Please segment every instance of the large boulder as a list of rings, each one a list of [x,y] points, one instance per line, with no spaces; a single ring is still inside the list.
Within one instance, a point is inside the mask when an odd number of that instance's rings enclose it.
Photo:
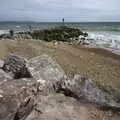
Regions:
[[[37,82],[41,83],[39,87],[44,92],[48,92],[46,93],[53,92],[63,92],[65,95],[73,97],[79,100],[81,100],[81,99],[85,101],[97,104],[103,107],[115,109],[120,109],[120,90],[116,88],[113,88],[109,86],[101,85],[101,84],[94,81],[90,80],[86,77],[78,75],[76,75],[73,77],[68,77],[63,70],[56,62],[57,61],[50,59],[52,58],[46,55],[41,55],[41,56],[34,58],[30,60],[28,65],[31,73],[34,78],[35,78]]]
[[[27,77],[30,75],[31,75],[27,67],[27,64],[24,58],[17,56],[13,55],[9,55],[7,59],[3,62],[4,61],[0,61],[0,98],[0,120],[19,120],[23,118],[29,114],[32,110],[33,109],[35,104],[34,101],[34,92],[33,92],[36,87],[34,86],[35,82],[33,78],[23,78],[23,77]],[[14,78],[22,78],[24,79],[16,79]]]
[[[58,83],[59,88],[59,92],[63,91],[65,95],[74,97],[75,98],[78,100],[82,100],[99,105],[103,108],[107,109],[120,110],[120,89],[116,88],[113,88],[110,86],[103,85],[97,82],[90,80],[87,78],[83,76],[77,75],[75,75],[73,79],[69,78],[66,80],[62,82]]]
[[[21,57],[14,55],[10,55],[5,61],[3,66],[1,70],[0,68],[0,108],[2,108],[0,111],[0,119],[3,120],[23,120],[35,109],[35,105],[38,104],[39,104],[40,101],[36,101],[39,97],[39,92],[42,91],[42,93],[49,93],[50,91],[55,92],[55,86],[56,82],[61,80],[64,76],[65,74],[61,67],[53,60],[48,56],[47,55],[43,55],[39,57],[34,58],[29,61],[29,63]],[[33,77],[31,78],[25,78],[26,76],[22,73],[26,73],[29,72]],[[19,79],[14,79],[17,77],[14,77],[19,74]],[[24,66],[27,71],[27,72],[23,72],[22,69],[24,70]],[[11,75],[11,74],[16,75],[14,76]],[[30,68],[30,72],[29,70]]]
[[[33,94],[32,89],[34,90],[33,86],[34,82],[34,80],[32,79],[22,79],[16,80],[18,79],[14,79],[7,73],[6,73],[0,69],[0,109],[0,120],[19,120],[23,118],[29,114],[32,110],[35,104],[34,101],[34,92]]]
[[[99,110],[101,109],[97,109],[97,107],[92,104],[80,102],[73,98],[74,97],[69,97],[65,96],[62,94],[51,94],[47,96],[39,96],[36,101],[37,101],[38,104],[37,104],[32,112],[27,116],[25,120],[119,120],[119,115],[118,118],[114,118],[117,117],[112,113],[109,111],[110,112]]]
[[[31,113],[25,120],[88,120],[88,116],[87,107],[86,108],[79,104],[75,99],[71,97],[67,97],[61,94],[50,94],[52,95],[44,96],[39,96],[38,100],[37,98],[38,103],[35,108]],[[96,114],[96,118],[98,117]]]
[[[57,62],[47,55],[43,55],[36,57],[29,60],[28,65],[29,69],[31,73],[31,74],[36,81],[42,85],[39,87],[41,91],[43,88],[45,93],[46,91],[47,93],[51,92],[55,92],[57,90],[58,86],[55,85],[57,85],[56,83],[62,80],[65,80],[67,77],[64,71]]]
[[[88,79],[88,78],[79,75],[75,75],[74,77],[67,76],[64,71],[57,63],[57,62],[50,57],[46,55],[41,55],[41,56],[33,58],[28,61],[24,62],[24,60],[19,57],[13,56],[6,60],[4,65],[8,65],[7,66],[3,66],[4,70],[0,69],[0,109],[1,107],[0,114],[0,120],[37,120],[41,119],[45,120],[49,119],[50,120],[57,120],[55,119],[66,120],[70,119],[73,120],[77,120],[80,118],[78,110],[79,108],[79,104],[80,100],[96,104],[107,108],[116,110],[120,110],[120,89],[105,86]],[[19,73],[24,66],[28,71],[32,77],[33,78],[21,78],[24,76],[20,74],[19,80],[17,79],[13,79],[16,77],[12,77],[9,72],[10,72],[16,76],[16,67],[18,68],[20,64],[20,69],[17,69],[17,73]],[[56,97],[56,93],[62,93],[67,96],[64,96]],[[77,103],[75,100],[76,98],[78,101]],[[13,62],[14,60],[14,64],[13,66]],[[53,94],[53,96],[50,95]],[[73,117],[76,116],[76,118]],[[70,97],[65,97],[68,96]],[[62,100],[62,105],[61,103]],[[74,116],[71,115],[73,114]],[[77,110],[76,109],[77,106]]]
[[[7,59],[6,59],[2,68],[5,72],[10,73],[12,73],[15,79],[16,77],[16,79],[23,78],[27,78],[32,77],[27,66],[27,60],[25,58],[15,55],[12,54],[8,55]]]

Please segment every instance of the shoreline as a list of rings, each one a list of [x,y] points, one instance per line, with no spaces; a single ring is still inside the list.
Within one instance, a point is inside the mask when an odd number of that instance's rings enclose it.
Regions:
[[[63,44],[68,44],[81,46],[82,45],[86,47],[87,48],[91,48],[90,52],[91,50],[96,51],[94,50],[95,48],[97,53],[102,55],[102,54],[104,55],[106,54],[107,56],[112,56],[110,57],[116,58],[120,60],[120,58],[117,56],[120,56],[120,50],[118,49],[111,48],[109,47],[105,47],[100,44],[97,44],[97,40],[93,40],[89,38],[89,34],[80,30],[80,29],[71,28],[66,26],[63,26],[59,27],[50,29],[38,30],[18,32],[10,30],[14,33],[13,34],[9,33],[2,34],[0,37],[1,39],[2,41],[2,39],[7,40],[7,39],[10,40],[24,40],[26,39],[31,40],[31,38],[34,42],[36,40],[45,41],[49,43],[50,42],[52,42],[57,45],[58,44],[62,43]],[[104,54],[104,52],[106,53]],[[102,40],[101,41],[102,43]]]
[[[120,56],[120,50],[119,49],[107,48],[108,47],[104,48],[106,47],[100,47],[99,45],[99,47],[95,45],[92,44],[88,45],[92,47],[90,48],[95,48],[101,50],[99,49],[104,50],[106,50],[107,53],[108,51],[108,55],[110,51],[111,54],[115,54]]]
[[[102,55],[106,57],[110,57],[117,60],[120,60],[120,51],[119,50],[109,49],[111,48],[98,47],[94,45],[83,45],[82,49],[85,50],[90,51],[88,52],[93,52],[97,54]],[[79,49],[79,46],[77,46],[78,47]],[[82,48],[80,48],[80,49],[81,49]]]
[[[112,48],[112,47],[105,47],[99,44],[96,44],[95,41],[93,43],[91,43],[91,40],[89,40],[89,38],[86,39],[85,42],[84,42],[87,46],[90,46],[94,48],[103,49],[111,52],[111,53],[117,54],[117,55],[120,55],[120,49],[117,49],[117,48]],[[9,33],[7,29],[7,32],[5,32],[0,34],[1,37],[2,35],[8,35],[8,39],[9,39]],[[74,40],[72,42],[69,43],[69,42],[66,42],[67,44],[79,44],[79,43],[77,43],[77,41]],[[19,34],[19,32],[15,32],[15,35]],[[1,39],[7,39],[7,38],[1,38],[0,41]],[[28,35],[28,39],[30,40]],[[65,44],[65,42],[62,41],[60,41],[63,42]],[[16,39],[19,39],[19,38],[16,38]],[[59,41],[56,41],[56,42],[59,42]],[[22,38],[20,37],[21,40]],[[12,38],[10,38],[12,40]],[[80,39],[78,40],[79,41]],[[24,40],[24,38],[23,39]],[[1,30],[0,30],[1,31]],[[35,40],[35,39],[34,39]],[[44,41],[44,40],[43,40]],[[87,44],[88,44],[88,45]]]

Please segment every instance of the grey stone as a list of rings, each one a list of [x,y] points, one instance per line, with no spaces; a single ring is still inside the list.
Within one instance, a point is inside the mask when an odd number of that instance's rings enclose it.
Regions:
[[[42,96],[39,96],[38,101],[37,99],[38,103],[36,107],[31,113],[25,120],[80,120],[84,119],[85,116],[81,116],[81,110],[82,112],[81,108],[76,101],[76,100],[70,97],[67,97],[61,94],[56,95]]]
[[[45,91],[49,93],[51,91],[55,92],[57,88],[56,84],[57,82],[62,80],[66,78],[66,75],[62,68],[57,64],[57,62],[47,55],[42,55],[40,56],[39,56],[29,60],[28,65],[30,71],[34,79],[36,79],[37,82],[41,84],[42,85],[38,88],[42,89],[46,90]]]
[[[22,59],[18,59],[21,57],[15,57],[14,58],[12,54],[12,58],[7,60],[7,63],[5,60],[5,65],[9,65],[5,68],[4,72],[1,68],[0,71],[0,120],[40,120],[38,119],[47,120],[57,120],[55,119],[63,120],[67,120],[71,119],[72,120],[85,119],[80,116],[80,112],[77,111],[80,110],[79,104],[81,100],[90,103],[96,104],[106,108],[109,108],[111,110],[120,110],[120,89],[109,87],[111,86],[105,86],[97,83],[91,80],[90,80],[86,77],[79,75],[70,76],[70,77],[66,75],[64,71],[57,63],[57,62],[50,57],[46,55],[42,55],[29,60],[30,61],[25,61]],[[22,78],[18,80],[13,78],[10,74],[6,73],[8,72],[12,72],[14,73],[13,69],[15,69],[15,68],[20,65],[26,67],[29,71],[33,78]],[[60,96],[61,91],[64,95]],[[14,59],[15,61],[14,67],[13,65],[13,64]],[[12,60],[12,65],[11,64],[10,60],[11,62]]]
[[[59,91],[64,91],[64,95],[65,93],[66,95],[74,97],[79,100],[82,100],[96,104],[107,109],[111,109],[120,110],[120,89],[114,88],[113,88],[110,86],[101,85],[100,83],[97,83],[93,81],[79,75],[75,75],[73,79],[69,79],[65,81],[63,81],[62,85],[60,82],[60,87],[58,87],[62,89]]]
[[[32,86],[33,88],[32,84],[34,84],[34,80],[30,79],[28,81],[28,77],[27,80],[21,79],[18,80],[20,81],[13,79],[9,79],[8,77],[4,76],[4,74],[1,74],[0,81],[0,109],[1,107],[0,112],[0,120],[19,120],[27,116],[32,110],[35,104],[34,103],[34,93],[32,91]],[[1,76],[3,75],[3,77]],[[18,118],[20,119],[17,119]]]
[[[62,68],[53,60],[48,56],[46,55],[44,55],[37,57],[30,60],[29,63],[29,68],[33,77],[39,82],[42,84],[39,87],[42,89],[40,90],[47,91],[49,88],[49,94],[50,90],[53,92],[61,92],[63,91],[65,95],[71,96],[77,98],[75,99],[81,100],[81,99],[85,101],[94,103],[100,105],[104,107],[119,109],[120,107],[120,97],[119,95],[120,91],[119,89],[101,85],[100,83],[98,84],[97,84],[91,80],[88,79],[88,78],[80,76],[81,75],[75,75],[74,78],[71,78],[67,77]]]
[[[27,78],[32,77],[27,67],[27,60],[25,60],[25,59],[21,57],[16,55],[11,54],[9,55],[8,55],[7,59],[6,59],[2,68],[5,72],[10,73],[12,73],[15,79],[16,77],[16,79],[23,78]]]

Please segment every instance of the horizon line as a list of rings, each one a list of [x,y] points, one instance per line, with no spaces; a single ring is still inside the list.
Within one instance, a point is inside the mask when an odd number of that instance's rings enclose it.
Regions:
[[[15,20],[7,20],[3,21],[4,20],[0,21],[1,22],[27,22],[40,23],[61,23],[62,21],[63,20],[59,21],[34,21],[30,20],[32,21],[24,20],[19,20],[21,21]],[[108,22],[110,23],[115,22],[120,22],[120,21],[65,21],[65,23],[94,23],[92,22],[96,23],[94,22],[98,23],[101,22],[99,23]]]

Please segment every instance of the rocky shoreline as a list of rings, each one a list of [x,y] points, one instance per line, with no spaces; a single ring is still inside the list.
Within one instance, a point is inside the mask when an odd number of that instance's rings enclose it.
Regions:
[[[12,30],[9,31],[9,34],[1,34],[0,36],[0,40],[4,39],[13,40],[40,40],[48,42],[53,42],[55,44],[63,43],[66,44],[64,43],[75,45],[90,45],[92,47],[100,48],[108,50],[112,52],[113,53],[120,55],[120,54],[119,50],[110,48],[102,47],[98,46],[92,42],[86,37],[88,37],[88,33],[81,31],[80,29],[72,28],[64,26],[60,26],[60,27],[53,28],[51,29],[35,30],[23,32],[20,32],[14,33],[14,31]]]
[[[37,30],[22,32],[14,33],[14,31],[10,30],[9,34],[4,34],[0,35],[0,39],[16,39],[14,40],[19,39],[27,39],[42,40],[48,42],[65,42],[75,44],[87,44],[87,42],[85,42],[86,38],[88,35],[88,33],[85,33],[78,29],[68,27],[64,26],[59,26],[61,27],[58,27],[50,29]]]
[[[70,109],[64,108],[66,106],[67,107],[72,106],[74,105],[79,106],[79,102],[92,103],[92,104],[110,111],[120,112],[120,89],[111,87],[112,86],[105,86],[99,83],[95,82],[91,80],[85,76],[78,75],[74,75],[70,76],[66,75],[64,71],[57,62],[47,55],[43,55],[27,60],[19,56],[10,54],[8,57],[5,61],[1,61],[0,78],[0,116],[1,120],[38,120],[40,119],[45,120],[49,119],[50,120],[54,120],[58,119],[63,120],[63,119],[67,120],[71,119],[74,120],[78,120],[80,116],[79,113],[73,113],[77,116],[76,117],[72,116],[69,115]],[[63,109],[58,105],[63,105],[63,103],[60,103],[55,100],[59,100],[63,102],[65,106],[64,105]],[[65,109],[67,110],[64,115],[61,111],[64,109]],[[69,103],[66,102],[67,98],[69,102]],[[65,96],[61,96],[61,94],[64,94]],[[18,77],[18,74],[22,76]],[[61,114],[56,113],[58,112],[62,113]],[[58,97],[55,95],[57,93]],[[76,100],[72,100],[72,98],[74,99]],[[58,114],[58,116],[54,115]],[[25,77],[28,76],[30,77]],[[58,96],[60,95],[61,97]],[[50,111],[52,112],[47,112]],[[67,116],[69,117],[64,117]]]
[[[51,30],[37,31],[13,34],[12,31],[10,35],[6,34],[0,36],[1,40],[6,39],[8,43],[12,39],[11,46],[7,45],[10,43],[5,44],[7,47],[9,53],[13,53],[18,52],[19,55],[13,54],[9,54],[4,60],[0,60],[0,116],[0,120],[57,120],[104,120],[119,120],[120,116],[120,89],[111,85],[101,84],[103,83],[99,81],[93,80],[86,75],[83,75],[80,71],[79,74],[74,70],[75,74],[68,72],[66,75],[66,71],[61,68],[69,63],[69,69],[71,69],[71,64],[74,65],[73,62],[81,61],[77,63],[75,68],[80,67],[81,71],[84,67],[86,72],[88,67],[92,64],[93,69],[95,68],[94,74],[100,73],[103,69],[100,71],[101,66],[102,62],[99,60],[103,60],[103,64],[106,60],[102,58],[106,57],[107,58],[106,62],[109,62],[113,65],[113,63],[115,67],[113,71],[117,77],[118,76],[116,65],[120,60],[120,56],[103,49],[99,48],[93,47],[86,41],[87,34],[77,29],[63,27],[61,28],[56,28]],[[61,57],[63,57],[63,62],[65,62],[63,66],[59,65],[51,56],[54,54],[61,55],[58,59],[59,63],[61,61]],[[24,51],[26,55],[30,54],[29,61],[24,57],[19,56],[24,55]],[[50,56],[43,53],[45,52],[45,48],[52,53]],[[90,115],[89,111],[95,112],[94,117]],[[62,54],[69,55],[66,62],[65,56]],[[37,52],[43,52],[39,57]],[[105,65],[113,70],[113,68],[107,64]],[[95,57],[95,61],[92,63],[93,57]],[[112,59],[116,59],[114,62],[110,62]],[[83,66],[87,62],[87,67]],[[79,45],[81,45],[80,51],[79,49]],[[39,45],[42,45],[41,49]],[[74,56],[75,60],[72,60]],[[97,67],[99,68],[97,73]],[[92,70],[88,68],[90,72]],[[118,118],[114,118],[115,115]],[[73,61],[70,62],[69,59]],[[36,46],[37,43],[38,49]],[[60,50],[59,52],[56,50]],[[85,51],[89,51],[88,53]],[[101,55],[102,57],[98,56]],[[84,46],[87,45],[87,47]]]

